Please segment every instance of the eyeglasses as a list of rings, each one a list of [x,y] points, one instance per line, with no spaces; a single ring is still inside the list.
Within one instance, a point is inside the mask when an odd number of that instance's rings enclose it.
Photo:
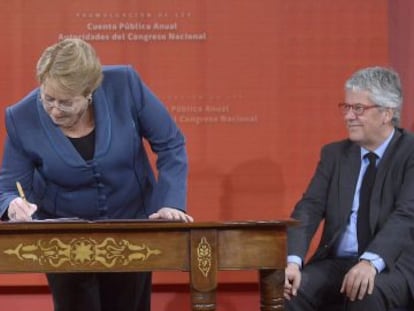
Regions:
[[[48,109],[55,108],[63,112],[71,113],[72,112],[76,111],[77,108],[78,110],[78,105],[75,105],[83,99],[87,99],[86,97],[82,96],[76,96],[69,100],[58,100],[45,94],[42,92],[40,95],[40,99],[45,109]]]
[[[338,106],[340,110],[343,114],[347,114],[351,109],[353,113],[358,116],[362,115],[367,110],[380,107],[379,105],[364,105],[359,103],[353,104],[343,103],[339,103]]]

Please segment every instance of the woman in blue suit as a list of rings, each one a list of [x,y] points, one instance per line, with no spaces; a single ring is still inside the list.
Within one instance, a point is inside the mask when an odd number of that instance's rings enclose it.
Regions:
[[[166,219],[192,222],[193,218],[185,213],[187,184],[187,160],[184,137],[162,104],[143,83],[131,66],[101,66],[93,48],[87,43],[79,39],[67,39],[49,47],[44,51],[37,64],[37,76],[40,86],[16,104],[6,109],[6,124],[7,134],[0,177],[0,212],[3,218],[18,221],[36,219],[76,217],[89,220],[108,219]],[[81,274],[48,274],[47,278],[53,295],[55,311],[71,310],[99,311],[108,310],[150,310],[151,277],[149,273],[123,273]],[[147,140],[157,156],[157,180],[154,176],[143,145],[143,139]],[[26,201],[19,197],[16,187],[16,180],[21,183],[26,193]]]

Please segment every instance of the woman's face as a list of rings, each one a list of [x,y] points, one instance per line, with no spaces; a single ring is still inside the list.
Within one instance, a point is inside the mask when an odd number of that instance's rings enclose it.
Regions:
[[[88,110],[90,99],[82,95],[78,95],[72,96],[60,91],[56,86],[56,84],[50,81],[46,81],[41,87],[41,100],[45,110],[56,125],[62,128],[71,128],[75,127]]]

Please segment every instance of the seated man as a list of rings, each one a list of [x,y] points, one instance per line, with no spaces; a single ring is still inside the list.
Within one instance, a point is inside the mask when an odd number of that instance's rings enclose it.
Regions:
[[[286,268],[285,285],[286,311],[299,311],[318,310],[328,303],[340,303],[349,311],[386,310],[409,306],[413,299],[414,291],[414,249],[412,228],[414,224],[414,136],[398,127],[402,102],[402,93],[399,77],[394,71],[379,67],[361,69],[353,74],[345,84],[345,101],[338,106],[344,118],[348,139],[328,144],[322,148],[320,160],[315,173],[305,193],[294,209],[292,217],[300,221],[299,225],[288,229],[288,263]],[[303,263],[311,241],[322,219],[324,223],[320,244],[308,263]]]

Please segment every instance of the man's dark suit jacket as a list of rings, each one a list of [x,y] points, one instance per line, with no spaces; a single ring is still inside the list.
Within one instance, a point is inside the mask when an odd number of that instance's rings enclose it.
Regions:
[[[382,257],[386,264],[385,272],[399,269],[407,279],[413,296],[414,296],[414,245],[413,241],[414,213],[414,136],[403,129],[396,128],[394,135],[379,164],[370,204],[370,228],[374,236],[366,250]],[[307,190],[294,209],[292,217],[300,221],[299,225],[289,229],[288,242],[288,255],[296,255],[305,258],[310,242],[320,223],[324,218],[325,222],[319,246],[310,260],[321,260],[333,253],[333,248],[347,225],[351,211],[354,194],[361,164],[361,158],[360,147],[349,140],[345,140],[327,145],[322,148],[321,157],[314,175]]]

